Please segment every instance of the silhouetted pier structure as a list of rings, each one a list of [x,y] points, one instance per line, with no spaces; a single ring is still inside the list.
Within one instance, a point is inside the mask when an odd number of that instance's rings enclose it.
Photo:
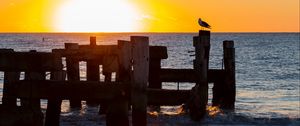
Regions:
[[[206,114],[206,107],[208,100],[208,83],[214,83],[212,105],[227,109],[234,109],[235,95],[235,53],[233,41],[223,41],[224,57],[224,63],[225,69],[209,69],[210,35],[210,31],[206,31],[200,30],[198,36],[194,37],[193,42],[195,49],[194,69],[173,69],[161,68],[161,60],[167,58],[167,48],[162,46],[149,46],[149,41],[148,37],[138,36],[131,36],[129,41],[119,40],[117,45],[97,45],[95,36],[90,38],[90,45],[79,45],[76,43],[65,43],[65,49],[53,49],[52,52],[38,52],[34,51],[26,52],[16,52],[11,49],[0,49],[0,71],[4,71],[4,84],[2,104],[0,107],[0,117],[4,114],[8,114],[7,119],[0,118],[0,124],[4,126],[12,125],[25,124],[36,126],[58,126],[62,100],[66,99],[70,100],[71,107],[81,107],[81,99],[93,104],[101,104],[101,109],[100,113],[106,114],[106,123],[108,126],[125,125],[129,125],[128,115],[128,111],[132,111],[132,126],[145,126],[147,123],[147,105],[153,105],[157,106],[164,105],[178,105],[187,104],[188,111],[193,120],[199,120]],[[189,82],[197,84],[190,90],[174,90],[162,89],[162,82]],[[80,80],[79,62],[85,61],[87,80]],[[43,123],[43,116],[40,106],[40,99],[48,99],[45,121]],[[28,113],[26,116],[34,120],[24,120],[17,118],[17,115],[25,115],[14,111],[24,111]],[[20,72],[25,72],[25,79],[20,79]],[[17,98],[20,98],[21,106],[17,106]],[[9,116],[9,114],[16,114],[16,116]],[[50,74],[50,79],[45,76]],[[63,64],[67,64],[64,70]]]

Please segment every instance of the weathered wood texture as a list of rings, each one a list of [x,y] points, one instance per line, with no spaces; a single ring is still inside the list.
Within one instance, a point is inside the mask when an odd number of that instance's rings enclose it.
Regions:
[[[224,82],[225,87],[225,91],[226,93],[224,97],[224,103],[222,104],[221,105],[222,108],[229,109],[234,109],[234,106],[236,94],[236,87],[235,70],[235,53],[234,42],[232,41],[224,41],[223,43],[224,57],[224,61],[225,73],[226,75],[224,79],[225,83]]]
[[[21,104],[22,108],[27,109],[34,113],[35,119],[36,124],[43,125],[43,119],[41,119],[43,115],[40,108],[40,97],[32,97],[33,90],[30,89],[35,86],[29,83],[23,85],[27,88],[18,89],[26,92],[30,92],[27,97],[22,97],[18,95],[18,90],[15,89],[19,86],[20,81],[21,83],[20,76],[20,71],[25,71],[24,81],[30,82],[33,81],[45,81],[46,77],[46,72],[53,71],[57,71],[62,70],[62,65],[61,58],[51,53],[40,53],[33,50],[29,52],[7,52],[4,54],[0,51],[0,55],[3,55],[8,54],[13,57],[1,57],[1,61],[8,61],[10,62],[1,62],[2,67],[3,65],[3,70],[9,70],[4,72],[5,75],[4,80],[4,87],[9,87],[8,93],[4,93],[4,98],[9,97],[7,98],[11,100],[4,100],[3,105],[12,105],[9,107],[16,107],[16,97],[21,98]],[[6,63],[12,62],[8,60],[14,60],[15,64],[9,64],[11,65],[17,65],[15,66],[10,66]],[[51,107],[51,105],[47,107]],[[60,113],[60,108],[59,111]],[[56,125],[51,125],[54,126]]]
[[[133,73],[131,89],[131,93],[132,113],[132,122],[133,126],[146,126],[147,124],[147,94],[146,92],[148,80],[149,70],[149,39],[148,37],[136,36],[131,36],[131,41],[133,45],[132,53],[133,55]]]
[[[190,113],[191,119],[195,120],[199,120],[205,115],[206,111],[206,107],[208,100],[208,81],[207,77],[208,69],[208,62],[210,39],[210,31],[206,31],[200,30],[199,32],[199,36],[195,37],[194,38],[195,54],[196,52],[194,63],[194,68],[196,72],[197,79],[196,81],[196,85],[192,90],[191,102],[189,103]]]
[[[107,114],[106,119],[107,126],[116,126],[118,125],[129,126],[128,111],[129,98],[130,94],[129,95],[130,90],[125,88],[121,90],[120,94],[116,97],[109,101],[108,110]],[[124,86],[129,87],[129,84],[125,82],[130,82],[132,73],[131,71],[132,55],[132,43],[128,41],[123,41],[119,40],[118,43],[118,60],[119,70],[117,74],[116,80],[119,82],[123,82],[124,83],[120,83]],[[109,79],[105,80],[107,82],[110,82],[111,76],[108,76],[112,74],[110,73],[104,76],[106,77],[104,78],[109,77]]]
[[[56,97],[48,98],[47,109],[46,111],[45,126],[59,126],[60,119],[60,115],[61,109],[62,98],[59,96],[60,97]],[[50,79],[53,81],[65,81],[66,76],[66,72],[62,70],[62,68],[57,67],[61,70],[53,71],[51,71]],[[62,63],[62,59],[60,58],[55,61],[55,62],[60,63]],[[57,54],[56,55],[57,57],[61,57]]]
[[[67,55],[66,58],[67,74],[67,80],[70,81],[80,81],[79,64],[79,59],[76,57],[71,56],[73,55]],[[68,50],[77,50],[79,49],[79,45],[76,43],[65,43],[65,49]],[[81,107],[81,99],[75,98],[74,99],[70,99],[70,106],[73,107]]]

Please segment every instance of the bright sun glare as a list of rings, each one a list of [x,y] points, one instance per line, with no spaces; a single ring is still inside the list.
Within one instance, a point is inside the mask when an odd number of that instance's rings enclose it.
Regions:
[[[129,3],[125,0],[68,0],[61,5],[56,14],[55,23],[57,30],[64,32],[129,32],[138,31],[139,26],[137,21],[138,13],[134,7],[134,6]]]

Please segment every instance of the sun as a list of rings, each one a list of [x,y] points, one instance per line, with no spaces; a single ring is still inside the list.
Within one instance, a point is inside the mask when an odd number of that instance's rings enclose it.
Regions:
[[[137,18],[139,14],[138,13],[134,6],[125,0],[66,0],[58,9],[55,15],[55,26],[57,31],[64,32],[133,32],[138,31],[139,27]]]

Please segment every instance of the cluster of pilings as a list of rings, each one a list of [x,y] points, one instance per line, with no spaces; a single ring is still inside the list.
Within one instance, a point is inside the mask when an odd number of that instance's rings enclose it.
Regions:
[[[128,111],[132,111],[132,126],[143,126],[147,125],[147,106],[152,105],[156,106],[165,105],[177,105],[186,104],[189,112],[193,120],[200,120],[206,112],[206,108],[208,100],[208,83],[214,83],[212,105],[227,109],[234,109],[235,95],[235,56],[233,41],[223,41],[225,69],[209,69],[210,32],[201,30],[198,37],[194,37],[195,54],[194,69],[173,69],[161,68],[161,60],[167,58],[167,48],[162,46],[149,46],[149,38],[140,36],[131,36],[129,41],[119,40],[117,45],[96,45],[96,37],[91,37],[89,45],[79,45],[76,43],[65,43],[65,49],[53,49],[51,53],[33,51],[27,52],[16,52],[12,49],[0,49],[0,71],[4,71],[4,83],[2,103],[0,106],[0,118],[3,114],[12,115],[0,119],[0,126],[26,125],[39,126],[43,125],[50,126],[58,126],[61,108],[61,102],[65,99],[70,100],[70,107],[81,107],[81,101],[84,100],[93,105],[100,104],[100,114],[106,114],[106,123],[108,126],[125,125],[129,125]],[[162,82],[186,82],[195,83],[195,86],[190,90],[174,90],[162,89]],[[86,81],[80,79],[80,62],[86,62]],[[40,99],[48,99],[45,121],[40,107]],[[31,114],[25,116],[25,114],[14,112],[23,110]],[[20,99],[21,106],[17,106],[17,98]],[[21,72],[25,74],[24,78],[20,79]],[[32,120],[25,120],[22,118],[35,118]],[[46,76],[50,74],[50,78]]]

